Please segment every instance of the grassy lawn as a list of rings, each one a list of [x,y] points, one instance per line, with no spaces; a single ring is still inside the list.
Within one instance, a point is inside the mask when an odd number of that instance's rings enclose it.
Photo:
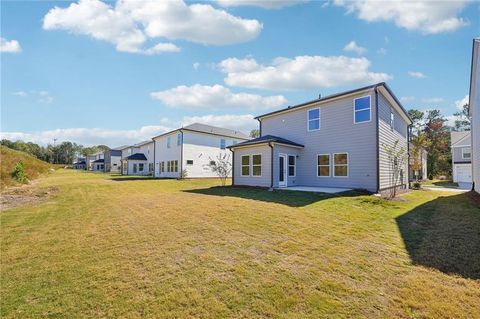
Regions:
[[[425,186],[429,186],[448,187],[458,187],[458,184],[454,182],[451,180],[436,180],[438,179],[429,180],[427,179],[426,181],[422,181],[422,185]]]
[[[1,318],[54,317],[127,317],[194,318],[260,317],[301,318],[347,317],[352,318],[480,318],[480,209],[470,202],[466,194],[426,191],[417,191],[403,196],[404,201],[389,201],[354,193],[339,196],[283,191],[268,192],[261,190],[217,187],[219,182],[211,180],[176,181],[171,180],[126,179],[99,174],[60,170],[38,181],[37,187],[58,187],[59,191],[45,203],[8,210],[1,213]]]

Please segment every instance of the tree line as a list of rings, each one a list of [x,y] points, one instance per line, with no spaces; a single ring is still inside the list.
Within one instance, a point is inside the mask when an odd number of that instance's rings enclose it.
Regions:
[[[12,149],[27,153],[43,161],[55,164],[71,164],[76,157],[81,156],[86,156],[101,151],[109,150],[109,147],[105,145],[98,145],[89,147],[85,147],[77,143],[66,141],[56,145],[49,144],[46,146],[42,146],[32,142],[25,142],[20,140],[16,141],[11,141],[7,139],[1,139],[0,145],[8,147]]]

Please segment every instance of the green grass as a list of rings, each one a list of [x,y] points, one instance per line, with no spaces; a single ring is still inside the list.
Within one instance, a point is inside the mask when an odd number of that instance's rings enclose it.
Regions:
[[[283,191],[270,192],[243,188],[220,188],[215,180],[171,180],[125,179],[107,175],[61,170],[39,180],[37,188],[56,186],[60,189],[49,201],[38,205],[12,209],[1,213],[1,318],[52,317],[144,317],[167,318],[322,318],[326,317],[345,318],[480,318],[480,209],[472,204],[464,194],[417,191],[403,196],[404,201],[388,201],[355,193],[339,196]]]
[[[430,180],[422,181],[422,185],[425,186],[434,186],[443,187],[458,187],[458,184],[450,180],[441,180],[433,179],[435,180]]]
[[[21,161],[24,165],[26,174],[29,180],[35,179],[36,178],[47,173],[53,166],[50,164],[35,158],[29,154],[11,149],[7,147],[0,145],[0,189],[3,189],[9,186],[18,185],[18,184],[12,177],[12,173],[16,164]]]

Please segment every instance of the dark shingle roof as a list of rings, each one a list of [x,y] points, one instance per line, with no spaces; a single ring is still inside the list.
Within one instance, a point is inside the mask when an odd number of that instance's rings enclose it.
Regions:
[[[98,159],[92,162],[93,163],[104,163],[104,159]]]
[[[147,160],[146,156],[142,153],[136,153],[131,155],[125,158],[128,160],[142,160],[146,161]]]
[[[299,147],[304,147],[304,145],[299,144],[283,138],[275,136],[270,135],[266,135],[261,137],[247,141],[233,145],[227,147],[229,148],[233,148],[243,146],[247,146],[260,144],[269,143],[277,143],[294,146]]]

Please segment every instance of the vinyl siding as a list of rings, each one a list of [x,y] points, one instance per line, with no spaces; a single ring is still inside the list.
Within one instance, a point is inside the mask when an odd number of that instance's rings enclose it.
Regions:
[[[472,161],[471,157],[470,159],[464,159],[462,156],[462,152],[464,148],[470,148],[470,146],[461,146],[459,147],[453,147],[452,150],[452,162],[455,163],[469,163]]]
[[[179,178],[181,171],[181,144],[179,147],[177,144],[177,134],[181,131],[175,131],[173,133],[155,138],[154,140],[155,144],[155,166],[154,164],[155,177],[166,178]],[[171,161],[176,159],[178,162],[178,172],[167,172],[167,161]],[[160,164],[162,161],[165,162],[165,172],[160,172]],[[171,139],[171,147],[167,149],[167,140],[169,136]]]
[[[471,110],[472,122],[472,143],[471,141],[472,149],[472,168],[473,172],[472,176],[475,183],[475,190],[480,194],[480,69],[480,44],[479,40],[474,42],[476,54],[474,57],[475,60],[473,66],[473,74],[472,84],[475,85],[475,89],[471,92],[472,94],[470,106]]]
[[[391,180],[392,171],[388,156],[383,145],[388,145],[393,146],[396,140],[400,141],[399,142],[398,150],[402,146],[407,152],[407,134],[408,126],[406,122],[402,119],[397,111],[391,107],[391,105],[383,95],[379,93],[378,98],[379,120],[379,157],[380,189],[386,189],[393,186]],[[403,184],[408,186],[408,160],[405,160],[405,164],[403,170],[403,180],[397,182],[397,186]],[[391,130],[390,121],[390,113],[393,109],[394,117],[394,131]]]
[[[271,148],[267,145],[260,145],[256,146],[246,147],[235,149],[234,160],[234,185],[254,186],[261,187],[271,187]],[[250,176],[241,176],[241,159],[242,155],[252,155],[255,154],[262,154],[262,176],[251,176],[252,170],[250,167]]]
[[[321,104],[315,105],[268,117],[262,118],[262,135],[272,135],[282,137],[305,146],[299,153],[297,160],[297,171],[296,184],[306,186],[314,186],[358,188],[376,191],[376,140],[375,117],[375,94],[370,91]],[[333,153],[349,153],[349,177],[317,177],[317,154],[331,154],[331,169],[333,173]],[[370,122],[354,124],[354,98],[371,95],[371,118]],[[307,130],[308,110],[316,108],[320,107],[321,113],[320,130],[310,132]],[[275,160],[274,164],[279,161]]]

